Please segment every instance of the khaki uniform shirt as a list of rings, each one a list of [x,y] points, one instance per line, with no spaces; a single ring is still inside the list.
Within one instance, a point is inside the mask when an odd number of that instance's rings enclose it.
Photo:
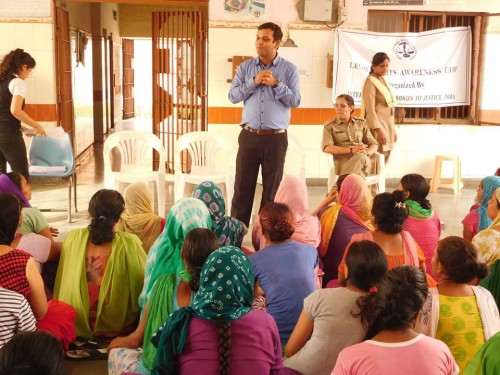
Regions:
[[[353,117],[351,117],[348,125],[337,119],[335,119],[328,121],[324,124],[322,144],[322,151],[329,145],[333,145],[341,147],[350,147],[357,143],[363,143],[368,146],[374,144],[379,145],[369,130],[367,125],[364,119]]]

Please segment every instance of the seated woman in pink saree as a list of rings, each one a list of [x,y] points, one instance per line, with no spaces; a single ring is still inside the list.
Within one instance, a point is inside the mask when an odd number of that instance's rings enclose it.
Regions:
[[[294,220],[293,225],[295,230],[292,236],[292,240],[318,247],[321,237],[321,230],[319,221],[317,217],[311,216],[308,212],[308,194],[307,187],[304,181],[294,176],[286,175],[283,179],[277,191],[274,202],[286,204],[292,211],[294,215]],[[263,234],[259,220],[257,220],[254,225],[252,233],[252,242],[256,251],[263,249],[268,245],[266,238]]]

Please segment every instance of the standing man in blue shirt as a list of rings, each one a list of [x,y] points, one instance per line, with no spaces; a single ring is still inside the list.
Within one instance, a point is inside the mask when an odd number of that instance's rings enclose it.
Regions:
[[[228,97],[233,104],[243,101],[244,105],[241,124],[242,129],[238,139],[239,148],[237,156],[234,192],[232,203],[231,216],[249,225],[252,209],[259,168],[262,167],[262,176],[263,190],[260,209],[266,204],[273,201],[277,190],[282,178],[285,159],[288,145],[287,134],[290,118],[290,108],[295,108],[299,106],[301,100],[299,75],[296,66],[278,55],[278,50],[283,34],[279,26],[273,23],[269,22],[259,25],[255,44],[258,56],[244,62],[240,65],[232,82]]]

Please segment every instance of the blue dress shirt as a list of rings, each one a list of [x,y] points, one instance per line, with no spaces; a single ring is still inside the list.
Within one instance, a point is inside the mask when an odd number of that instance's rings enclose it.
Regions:
[[[290,107],[295,108],[299,106],[301,100],[300,89],[300,81],[298,71],[294,64],[277,55],[273,61],[266,67],[260,61],[258,57],[245,61],[240,65],[234,78],[228,96],[233,105],[242,101],[244,105],[241,125],[246,124],[252,128],[264,130],[273,129],[287,129],[290,121]],[[276,89],[266,85],[257,85],[253,79],[260,71],[265,69],[270,70],[275,78],[280,81]]]

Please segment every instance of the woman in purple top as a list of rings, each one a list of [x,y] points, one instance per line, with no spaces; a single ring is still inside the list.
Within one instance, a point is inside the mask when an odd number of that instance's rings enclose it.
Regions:
[[[291,240],[294,229],[292,224],[294,220],[293,214],[287,205],[280,203],[269,203],[261,210],[259,217],[263,233],[267,240],[268,246],[250,257],[257,283],[256,288],[256,295],[264,293],[266,298],[266,311],[274,317],[280,333],[281,345],[285,346],[302,310],[303,300],[316,289],[314,269],[318,262],[318,255],[316,250],[313,246]]]
[[[199,290],[189,307],[185,307],[175,311],[153,337],[152,342],[158,349],[155,364],[151,374],[227,375],[244,375],[283,374],[283,368],[280,341],[276,324],[270,315],[260,310],[252,310],[254,279],[252,267],[246,255],[237,247],[227,246],[215,250],[207,259],[201,271]]]

